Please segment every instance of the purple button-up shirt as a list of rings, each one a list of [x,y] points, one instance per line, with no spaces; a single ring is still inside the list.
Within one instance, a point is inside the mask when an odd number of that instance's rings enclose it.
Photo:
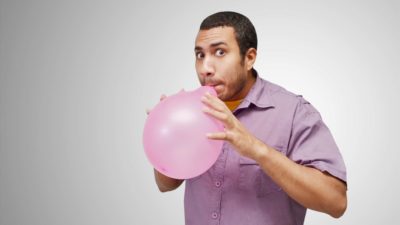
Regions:
[[[199,176],[185,181],[185,217],[186,225],[209,225],[213,224],[230,225],[296,225],[303,224],[305,216],[306,209],[288,196],[260,167],[254,160],[239,155],[229,143],[225,142],[221,153],[215,164],[206,172]],[[293,94],[278,86],[262,79],[257,76],[257,80],[248,94],[243,101],[233,113],[250,132],[263,142],[285,155],[290,159],[299,164],[315,168],[328,173],[346,182],[346,170],[342,157],[328,128],[323,122],[319,113],[312,105],[300,96]]]

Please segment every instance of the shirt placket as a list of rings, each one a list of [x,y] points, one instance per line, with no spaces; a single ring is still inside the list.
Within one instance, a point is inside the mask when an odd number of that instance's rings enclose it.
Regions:
[[[222,153],[220,157],[218,158],[213,167],[214,168],[213,179],[213,185],[214,191],[212,191],[213,195],[213,203],[210,212],[210,219],[211,223],[209,224],[213,224],[217,225],[220,224],[221,213],[222,205],[221,206],[223,189],[224,176],[224,172],[226,164],[227,153],[228,149],[228,147],[226,141],[223,145],[222,149]]]

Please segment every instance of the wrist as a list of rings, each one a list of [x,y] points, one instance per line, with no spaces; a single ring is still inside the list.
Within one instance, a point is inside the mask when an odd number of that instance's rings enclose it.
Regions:
[[[266,161],[264,160],[269,157],[270,152],[272,149],[267,146],[267,145],[260,141],[261,140],[256,139],[256,141],[254,145],[254,154],[252,158],[258,163],[261,164],[262,161]]]

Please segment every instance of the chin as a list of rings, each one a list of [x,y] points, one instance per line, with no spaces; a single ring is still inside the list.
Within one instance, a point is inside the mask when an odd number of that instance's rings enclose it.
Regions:
[[[220,99],[224,99],[226,97],[224,92],[225,91],[218,88],[215,88],[216,94],[217,92],[217,97]]]
[[[222,94],[217,94],[217,96],[220,100],[225,101],[227,101],[226,96],[221,93]]]
[[[222,98],[224,96],[223,93],[224,92],[219,91],[215,89],[214,89],[216,93],[218,98]]]

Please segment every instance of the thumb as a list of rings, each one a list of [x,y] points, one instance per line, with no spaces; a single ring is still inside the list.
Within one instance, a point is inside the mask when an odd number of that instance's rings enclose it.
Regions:
[[[146,108],[146,110],[145,110],[147,115],[149,115],[151,111],[151,109],[150,108]]]
[[[164,100],[164,99],[168,97],[164,94],[163,93],[160,97],[160,101]]]

